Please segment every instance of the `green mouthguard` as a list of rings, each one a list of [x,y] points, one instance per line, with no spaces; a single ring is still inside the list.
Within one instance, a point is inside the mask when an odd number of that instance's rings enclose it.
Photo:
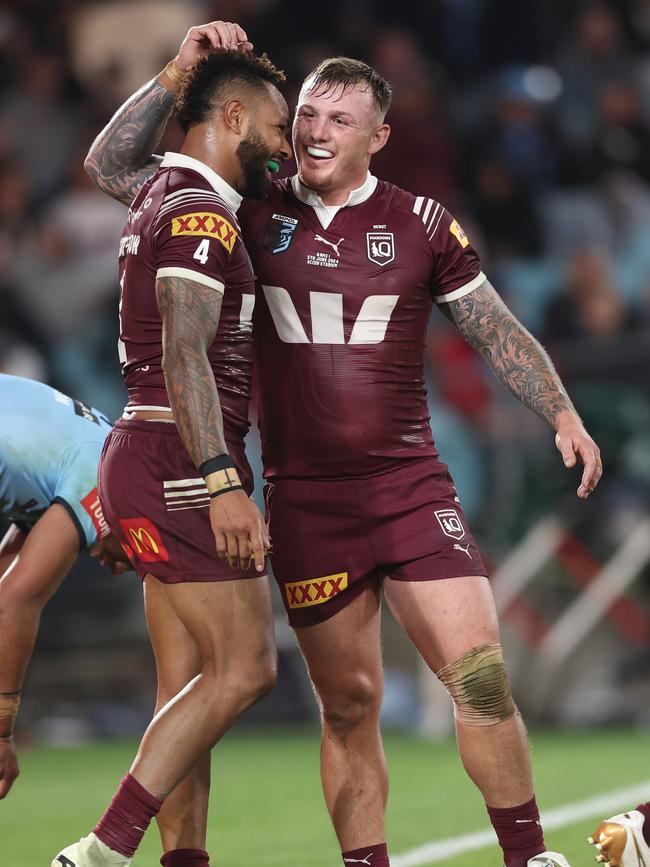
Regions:
[[[267,163],[267,168],[272,172],[278,172],[280,169],[280,164],[277,160],[273,159],[269,159]]]

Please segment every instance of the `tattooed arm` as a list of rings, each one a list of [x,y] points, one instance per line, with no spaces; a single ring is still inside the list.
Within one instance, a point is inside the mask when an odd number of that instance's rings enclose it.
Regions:
[[[219,395],[207,353],[216,333],[221,311],[222,295],[214,289],[190,280],[174,277],[167,277],[156,280],[156,298],[163,325],[163,368],[168,396],[180,436],[194,464],[198,467],[207,459],[227,453]],[[252,555],[259,571],[263,571],[265,550],[269,547],[268,533],[259,510],[243,490],[238,489],[210,499],[210,516],[218,554],[234,568],[247,569]]]
[[[480,287],[455,301],[441,304],[440,308],[469,344],[483,356],[496,375],[514,396],[548,422],[556,432],[556,444],[567,467],[575,466],[577,455],[585,466],[578,492],[578,497],[585,498],[594,490],[602,474],[602,468],[599,449],[586,431],[548,355],[539,343],[515,317],[487,280]]]
[[[178,77],[211,50],[219,48],[249,51],[254,47],[247,40],[246,32],[238,25],[227,22],[216,21],[189,29],[173,63],[176,68],[173,78],[165,71],[145,85],[123,104],[93,143],[84,163],[84,169],[101,190],[124,204],[129,205],[144,182],[158,170],[160,158],[152,154],[161,139],[174,107]]]
[[[144,182],[158,170],[160,157],[154,156],[153,152],[160,140],[173,109],[175,97],[155,78],[140,89],[118,110],[109,123],[94,141],[84,163],[85,171],[101,190],[124,204],[129,205]]]

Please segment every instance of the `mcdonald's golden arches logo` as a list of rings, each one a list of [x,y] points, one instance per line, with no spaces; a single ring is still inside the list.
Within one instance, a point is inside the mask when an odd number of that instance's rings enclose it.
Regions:
[[[137,518],[120,519],[119,522],[126,538],[126,543],[133,555],[143,562],[165,562],[169,560],[168,552],[155,525],[148,518],[141,517]]]

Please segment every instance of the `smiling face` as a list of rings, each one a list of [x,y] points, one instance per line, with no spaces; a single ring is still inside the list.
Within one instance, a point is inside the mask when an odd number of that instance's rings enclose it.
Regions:
[[[383,147],[388,139],[390,129],[383,121],[382,113],[376,103],[371,89],[364,82],[346,87],[342,84],[314,84],[312,77],[305,81],[300,94],[293,126],[293,142],[301,183],[320,194],[324,204],[345,204],[350,192],[362,185],[366,178],[371,156]]]

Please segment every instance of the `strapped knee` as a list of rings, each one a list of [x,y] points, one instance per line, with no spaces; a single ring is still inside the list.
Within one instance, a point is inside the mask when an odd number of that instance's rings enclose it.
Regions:
[[[444,668],[436,674],[448,691],[454,704],[454,711],[456,720],[465,724],[475,726],[489,726],[497,724],[513,716],[516,710],[511,693],[500,644],[486,644],[474,648],[458,660]]]

